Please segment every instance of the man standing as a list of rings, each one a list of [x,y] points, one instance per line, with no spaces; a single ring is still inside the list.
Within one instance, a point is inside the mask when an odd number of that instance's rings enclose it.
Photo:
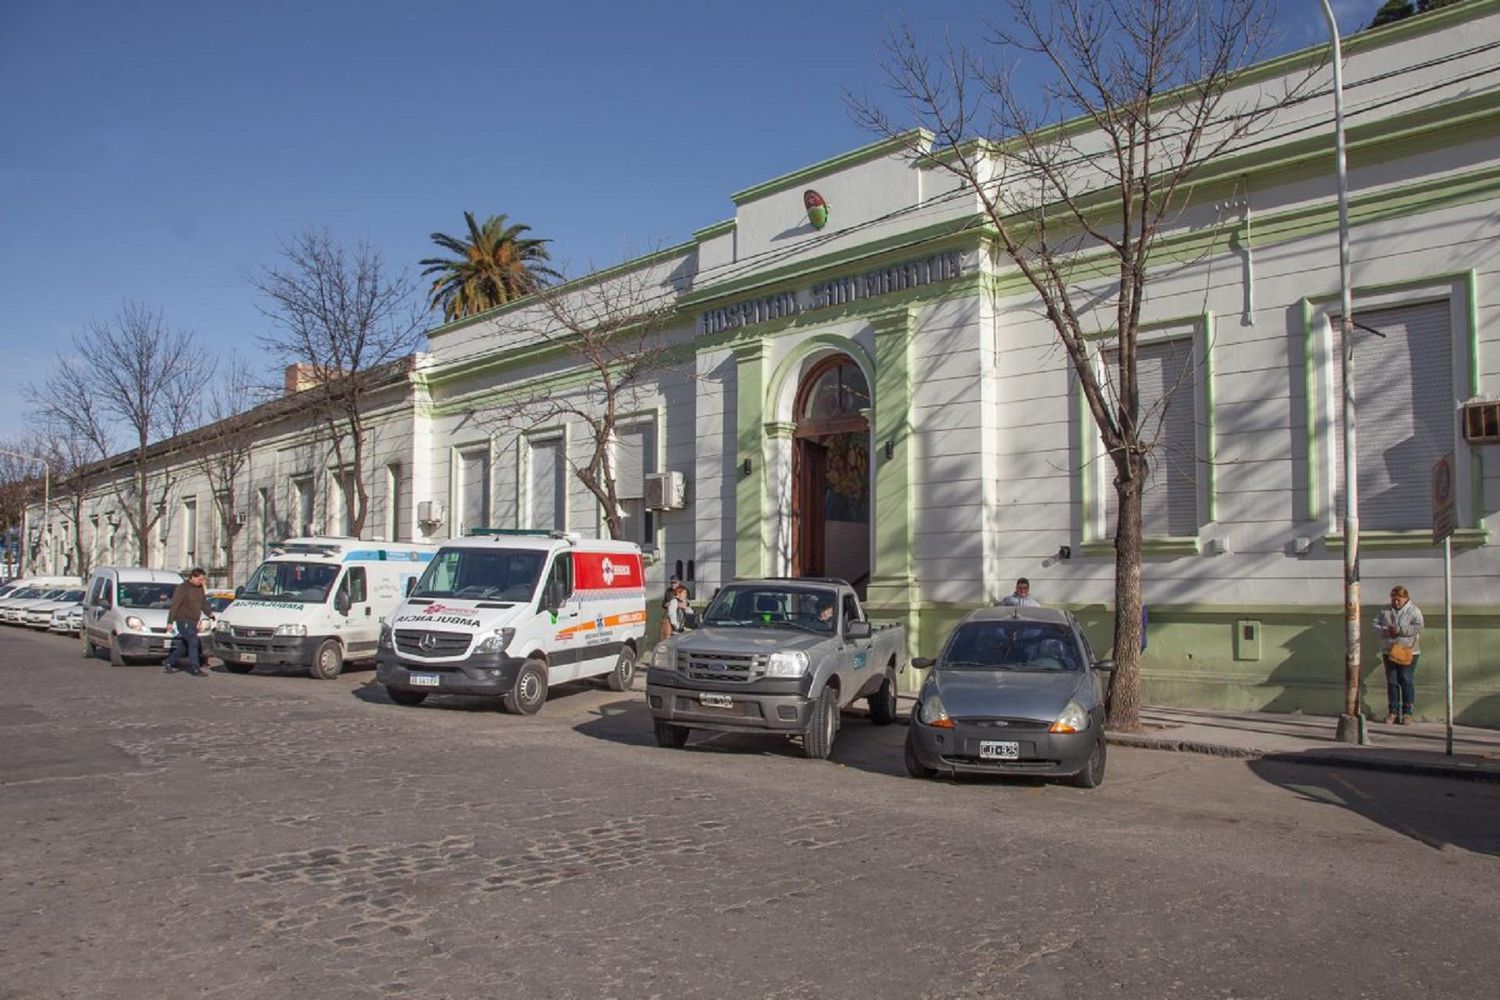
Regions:
[[[1002,598],[999,602],[999,606],[1040,607],[1039,602],[1034,598],[1030,596],[1030,587],[1029,580],[1023,577],[1018,579],[1013,593]]]
[[[206,592],[205,588],[206,574],[202,568],[193,568],[186,580],[174,589],[168,617],[169,629],[175,629],[175,640],[170,642],[170,649],[162,667],[166,673],[175,670],[180,648],[184,650],[188,664],[184,671],[194,676],[206,676],[200,661],[199,621],[207,612]]]

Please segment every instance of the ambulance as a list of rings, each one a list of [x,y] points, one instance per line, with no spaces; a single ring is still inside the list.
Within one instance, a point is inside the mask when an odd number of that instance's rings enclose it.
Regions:
[[[235,599],[217,617],[209,649],[231,673],[248,673],[258,666],[302,666],[317,680],[338,677],[347,662],[374,659],[382,618],[402,601],[437,550],[433,544],[385,542],[333,537],[297,537],[278,544],[235,593]]]
[[[599,676],[615,691],[629,690],[645,640],[646,596],[641,552],[634,543],[588,539],[566,532],[484,530],[443,543],[409,596],[388,616],[379,636],[376,677],[396,705],[418,706],[430,693],[499,696],[506,711],[527,716],[536,713],[545,702],[549,685]]]

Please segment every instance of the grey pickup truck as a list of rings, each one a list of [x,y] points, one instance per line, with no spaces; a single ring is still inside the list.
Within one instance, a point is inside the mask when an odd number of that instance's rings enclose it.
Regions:
[[[889,725],[896,716],[896,677],[908,662],[905,629],[899,624],[872,625],[853,589],[845,581],[820,579],[762,579],[737,581],[725,586],[708,606],[697,630],[664,640],[655,646],[647,678],[647,697],[660,747],[684,747],[692,729],[800,736],[806,757],[824,760],[830,755],[839,727],[841,711],[860,699],[867,699],[872,723]]]

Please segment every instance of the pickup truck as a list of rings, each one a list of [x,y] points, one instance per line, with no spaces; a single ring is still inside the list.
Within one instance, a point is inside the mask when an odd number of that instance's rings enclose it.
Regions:
[[[683,748],[692,729],[801,736],[804,756],[823,760],[830,755],[839,727],[842,709],[867,698],[872,723],[889,725],[896,717],[896,677],[907,664],[906,630],[899,624],[872,625],[853,589],[845,581],[822,579],[762,579],[737,581],[722,588],[702,616],[700,629],[663,640],[655,646],[647,678],[647,699],[660,747]]]

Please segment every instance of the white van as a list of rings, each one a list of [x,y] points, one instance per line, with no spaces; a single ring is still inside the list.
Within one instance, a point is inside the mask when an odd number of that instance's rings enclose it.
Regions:
[[[634,543],[583,539],[564,532],[488,531],[443,543],[410,596],[389,615],[380,635],[376,677],[398,705],[418,705],[429,693],[501,696],[507,711],[530,715],[541,709],[551,683],[603,675],[612,690],[628,690],[644,643],[646,614],[641,552]]]
[[[82,636],[83,656],[91,659],[101,650],[107,650],[111,664],[119,666],[131,658],[165,659],[170,639],[167,620],[174,589],[184,581],[180,573],[136,567],[101,566],[92,571],[85,599]]]
[[[330,679],[340,674],[346,662],[374,658],[382,617],[400,602],[435,553],[436,545],[322,537],[292,538],[276,546],[242,587],[236,588],[236,598],[218,617],[209,650],[233,673],[249,673],[256,665],[305,666],[313,678]]]

